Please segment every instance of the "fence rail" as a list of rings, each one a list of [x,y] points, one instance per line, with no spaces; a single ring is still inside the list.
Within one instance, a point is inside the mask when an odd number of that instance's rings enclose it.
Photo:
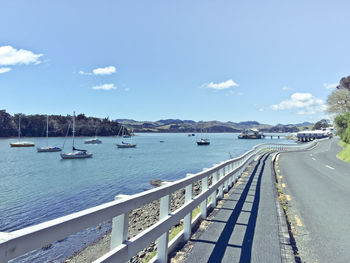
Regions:
[[[125,262],[134,256],[152,242],[158,240],[157,255],[152,261],[167,262],[167,256],[177,242],[190,239],[192,225],[201,218],[206,218],[208,208],[216,206],[217,200],[222,198],[224,193],[238,180],[248,165],[258,156],[267,151],[280,151],[278,152],[305,150],[316,146],[317,140],[309,143],[293,145],[283,144],[261,144],[254,147],[249,151],[238,157],[221,163],[195,174],[188,174],[185,178],[172,182],[165,183],[160,187],[129,196],[123,195],[117,196],[115,200],[107,203],[49,221],[8,233],[0,231],[0,262],[5,262],[46,245],[65,238],[70,235],[108,220],[113,219],[112,223],[111,244],[110,252],[99,258],[94,262]],[[133,210],[149,203],[155,200],[160,200],[159,221],[136,236],[128,240],[128,215]],[[185,204],[173,212],[170,212],[170,198],[172,193],[185,188]],[[169,243],[169,230],[182,219],[184,220],[184,230]],[[202,191],[196,197],[192,195],[193,184],[201,180]],[[192,210],[199,206],[201,211],[197,218],[192,219]],[[207,185],[210,177],[212,184]],[[210,196],[210,204],[207,203]]]

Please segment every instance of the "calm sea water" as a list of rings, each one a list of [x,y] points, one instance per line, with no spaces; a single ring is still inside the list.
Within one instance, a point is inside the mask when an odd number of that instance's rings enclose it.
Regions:
[[[113,200],[116,194],[133,194],[151,188],[150,183],[151,179],[174,180],[182,178],[188,173],[195,173],[214,164],[228,159],[230,155],[236,157],[251,149],[254,145],[268,142],[291,143],[291,141],[282,139],[246,140],[237,140],[237,134],[208,134],[211,141],[210,146],[196,146],[196,137],[190,137],[185,134],[139,134],[132,139],[137,144],[137,148],[125,149],[117,149],[115,137],[102,137],[103,144],[97,145],[87,145],[83,143],[86,138],[76,138],[76,147],[86,149],[94,153],[93,158],[78,160],[62,160],[59,153],[37,153],[35,148],[10,148],[10,143],[17,139],[0,139],[0,231],[8,232],[39,223]],[[68,241],[56,246],[62,249],[53,247],[43,252],[32,253],[32,258],[23,259],[23,262],[31,261],[44,262],[60,262],[76,250],[81,248],[81,237],[77,236],[69,242],[77,242],[76,246],[68,245]],[[33,141],[38,147],[46,145],[46,138],[26,138],[25,141]],[[50,138],[48,144],[62,146],[65,138]],[[71,149],[71,141],[67,140],[64,151],[68,153]]]

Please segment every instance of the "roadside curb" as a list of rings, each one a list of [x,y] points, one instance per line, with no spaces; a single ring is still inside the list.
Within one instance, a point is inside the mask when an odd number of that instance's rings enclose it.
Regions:
[[[276,198],[276,206],[278,221],[279,237],[281,253],[281,262],[284,263],[296,263],[293,247],[291,242],[290,237],[289,229],[287,223],[287,218],[285,213],[280,202],[279,203],[277,188],[275,185],[274,190]],[[275,179],[275,183],[277,184],[278,182],[277,175],[275,169],[275,164],[276,158],[279,154],[279,152],[278,152],[272,157],[271,164],[271,172]]]

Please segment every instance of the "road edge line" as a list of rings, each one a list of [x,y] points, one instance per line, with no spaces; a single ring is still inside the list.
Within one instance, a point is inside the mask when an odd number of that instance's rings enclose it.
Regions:
[[[275,199],[277,214],[278,227],[281,258],[281,263],[289,263],[293,262],[293,263],[297,262],[295,252],[297,251],[296,244],[294,248],[291,241],[291,237],[292,233],[290,231],[290,227],[288,227],[288,217],[283,209],[278,197],[278,191],[277,189],[278,185],[278,181],[277,174],[275,170],[275,162],[280,153],[278,152],[273,155],[271,162],[271,172],[274,177],[275,181],[275,185],[274,190],[276,198]]]

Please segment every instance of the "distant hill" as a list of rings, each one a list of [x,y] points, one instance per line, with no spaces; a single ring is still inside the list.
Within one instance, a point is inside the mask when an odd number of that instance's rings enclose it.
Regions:
[[[262,124],[256,121],[246,121],[237,123],[229,121],[230,122],[210,121],[201,121],[197,122],[190,120],[171,119],[159,120],[154,122],[146,121],[139,121],[124,119],[117,119],[118,122],[137,132],[155,132],[166,133],[173,132],[196,133],[201,132],[202,129],[205,132],[241,132],[246,129],[256,128],[263,132],[296,132],[300,130],[300,127],[309,126],[303,124],[310,124],[306,122],[302,124],[295,125],[291,124],[283,125],[284,124],[279,124],[275,126],[267,124]]]

